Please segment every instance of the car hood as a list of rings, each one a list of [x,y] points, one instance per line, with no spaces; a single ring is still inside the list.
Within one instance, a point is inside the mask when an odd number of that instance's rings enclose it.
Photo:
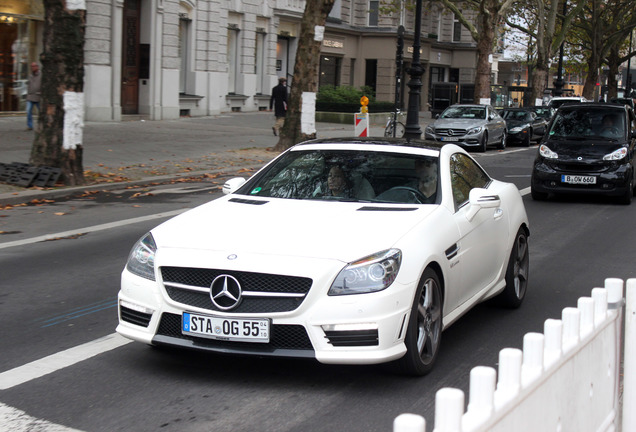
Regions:
[[[363,203],[350,203],[280,199],[264,199],[252,200],[248,197],[228,195],[196,208],[167,221],[152,230],[158,249],[162,247],[243,253],[333,259],[350,262],[376,252],[390,248],[416,224],[436,210],[438,205],[382,205]],[[415,209],[410,212],[403,209]]]
[[[488,122],[484,119],[443,119],[441,118],[436,120],[432,125],[436,128],[465,128],[476,127],[484,125]]]
[[[606,155],[622,147],[626,146],[626,143],[618,142],[613,143],[598,137],[598,139],[594,139],[560,140],[552,139],[544,143],[548,147],[553,151],[557,153],[560,161],[577,160],[601,160]]]
[[[518,127],[524,127],[529,126],[529,122],[520,120],[516,120],[510,119],[512,120],[505,120],[506,124],[509,129],[511,128]]]

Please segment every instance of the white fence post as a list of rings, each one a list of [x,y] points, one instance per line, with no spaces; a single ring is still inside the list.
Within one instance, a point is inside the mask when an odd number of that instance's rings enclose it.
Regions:
[[[580,334],[580,312],[577,308],[567,307],[562,310],[563,333],[562,348],[564,354],[571,350],[579,342]]]
[[[524,335],[523,342],[523,361],[521,371],[521,387],[524,388],[526,387],[540,376],[543,371],[544,345],[544,335],[539,333],[528,333]]]
[[[580,312],[580,339],[583,339],[593,332],[594,328],[594,302],[592,298],[588,297],[580,297],[577,302],[577,307]]]
[[[504,405],[518,394],[520,387],[522,356],[522,350],[511,348],[505,348],[500,351],[499,356],[498,381],[494,397],[495,410],[501,409]]]
[[[626,287],[625,329],[624,364],[623,395],[623,418],[622,431],[636,431],[636,324],[636,279],[628,279]]]
[[[544,370],[549,368],[559,360],[562,354],[562,320],[548,319],[544,323],[544,350],[545,348],[544,357]]]
[[[594,323],[596,327],[602,323],[607,317],[607,290],[603,288],[594,288],[591,292],[592,297],[595,303],[594,304],[595,309],[594,312]]]
[[[435,401],[435,426],[432,432],[462,432],[462,417],[464,410],[464,394],[462,390],[451,388],[443,388],[437,391]]]
[[[426,423],[425,418],[421,416],[415,414],[405,413],[401,414],[394,419],[393,426],[393,432],[426,432]]]
[[[472,369],[470,373],[469,396],[469,401],[466,412],[462,419],[463,432],[470,432],[475,430],[491,417],[494,407],[494,395],[496,383],[496,372],[494,368],[483,366],[477,366]]]

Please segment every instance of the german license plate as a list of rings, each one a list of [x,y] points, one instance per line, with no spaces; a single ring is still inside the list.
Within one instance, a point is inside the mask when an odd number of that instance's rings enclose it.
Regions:
[[[182,333],[192,335],[220,340],[246,342],[268,343],[270,336],[270,319],[256,319],[234,318],[219,317],[202,315],[184,312],[182,318]]]
[[[596,184],[596,177],[592,176],[570,175],[562,175],[561,178],[562,183],[575,184]]]
[[[457,142],[458,140],[457,138],[453,137],[441,137],[441,140],[445,142]]]

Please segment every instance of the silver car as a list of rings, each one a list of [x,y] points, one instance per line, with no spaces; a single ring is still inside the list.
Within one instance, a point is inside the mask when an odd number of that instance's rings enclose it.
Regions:
[[[454,143],[468,149],[476,149],[485,153],[488,145],[495,145],[500,149],[505,149],[507,132],[505,120],[489,105],[465,104],[457,104],[449,107],[430,125],[425,130],[425,136],[427,140],[440,141]]]

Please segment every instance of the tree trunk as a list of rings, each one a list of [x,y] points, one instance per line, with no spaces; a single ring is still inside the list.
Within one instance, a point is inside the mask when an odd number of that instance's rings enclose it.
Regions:
[[[615,45],[610,50],[610,52],[607,58],[608,68],[609,66],[608,75],[608,99],[618,97],[618,83],[616,78],[619,73],[619,68],[621,61],[619,50],[619,46]]]
[[[318,86],[318,74],[320,63],[321,42],[314,40],[316,26],[324,26],[328,15],[333,7],[334,0],[306,0],[306,7],[301,22],[300,33],[296,55],[293,79],[286,118],[280,133],[280,138],[273,151],[281,152],[301,141],[315,138],[315,134],[304,134],[301,130],[301,109],[303,92],[317,92]]]
[[[543,94],[546,88],[546,85],[548,73],[548,68],[539,68],[537,64],[537,66],[533,72],[532,81],[532,96],[531,104],[534,105],[536,100],[543,98]]]
[[[479,17],[480,23],[480,36],[477,42],[477,58],[474,103],[480,103],[480,99],[491,99],[491,81],[492,67],[489,61],[489,57],[492,52],[494,40],[496,24],[499,16],[498,13],[499,6],[496,1],[489,5],[481,5],[487,11],[480,11]]]
[[[596,83],[598,82],[599,74],[598,76],[599,65],[595,56],[592,55],[588,60],[588,69],[586,78],[584,84],[582,96],[589,100],[595,100]]]
[[[64,146],[64,92],[82,93],[84,78],[84,59],[83,55],[86,18],[86,10],[68,10],[65,0],[43,0],[45,15],[43,42],[43,52],[41,56],[42,69],[41,106],[38,119],[38,125],[31,152],[30,162],[35,165],[62,168],[62,181],[67,185],[85,185],[82,159],[83,145]],[[83,104],[80,109],[84,109]]]

